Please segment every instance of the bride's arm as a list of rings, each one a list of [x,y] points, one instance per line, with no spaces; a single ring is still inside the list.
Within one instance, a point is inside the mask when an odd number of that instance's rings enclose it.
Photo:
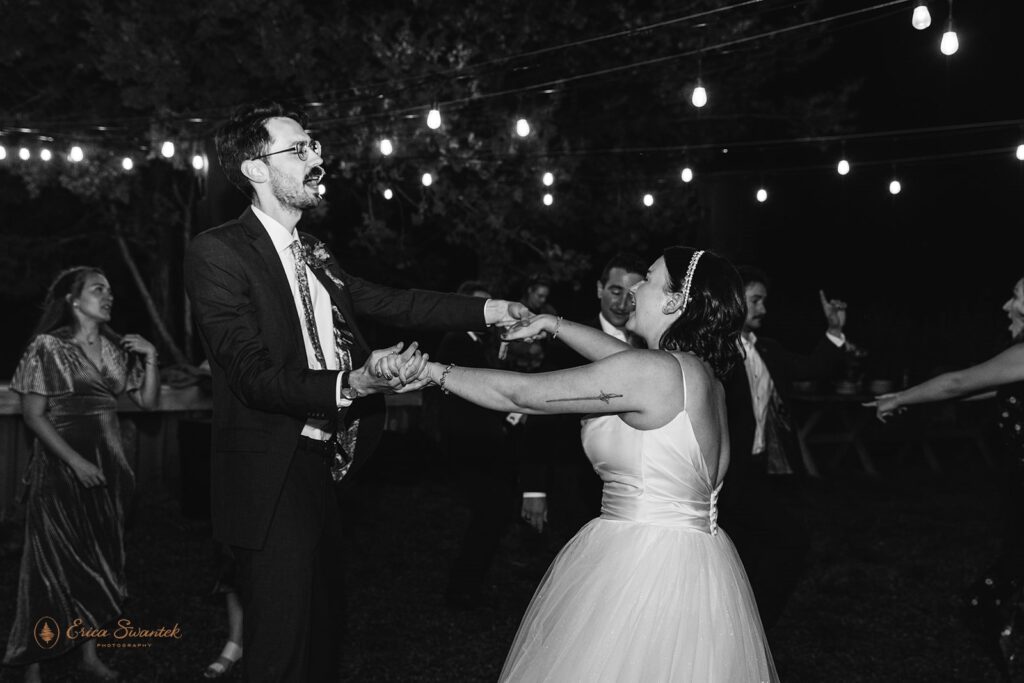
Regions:
[[[595,361],[634,348],[629,344],[605,333],[601,330],[567,320],[558,316],[543,314],[521,322],[509,328],[503,336],[505,340],[512,341],[532,337],[545,332],[550,336],[556,337],[589,361]]]
[[[430,381],[443,389],[480,406],[493,410],[531,414],[570,413],[643,413],[659,407],[670,388],[669,383],[680,375],[678,364],[670,354],[654,351],[630,350],[581,367],[554,372],[534,374],[460,367],[430,362],[426,366],[426,374]]]

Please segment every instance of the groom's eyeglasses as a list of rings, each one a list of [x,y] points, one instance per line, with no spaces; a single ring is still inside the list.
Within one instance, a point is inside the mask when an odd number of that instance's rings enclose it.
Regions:
[[[321,145],[319,141],[312,139],[308,141],[301,141],[286,149],[276,151],[254,157],[254,159],[262,159],[273,155],[285,153],[295,153],[301,161],[307,160],[310,151],[319,157],[321,153]]]

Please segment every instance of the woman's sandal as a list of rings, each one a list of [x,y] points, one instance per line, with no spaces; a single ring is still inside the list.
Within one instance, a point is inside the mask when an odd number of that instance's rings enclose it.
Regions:
[[[225,645],[221,653],[215,661],[206,667],[203,673],[203,677],[209,679],[221,678],[227,675],[242,657],[242,646],[232,641],[228,641]]]

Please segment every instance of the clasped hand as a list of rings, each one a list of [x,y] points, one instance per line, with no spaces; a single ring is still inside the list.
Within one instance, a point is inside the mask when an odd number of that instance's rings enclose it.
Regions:
[[[372,351],[362,368],[351,376],[350,383],[360,395],[376,393],[404,393],[417,390],[429,383],[425,370],[430,356],[419,351],[418,343],[414,341],[406,347],[401,341],[393,346]]]

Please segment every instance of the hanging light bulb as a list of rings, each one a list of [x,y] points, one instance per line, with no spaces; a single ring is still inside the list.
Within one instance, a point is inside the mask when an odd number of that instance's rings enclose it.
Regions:
[[[551,206],[553,203],[553,195],[550,193],[545,193],[542,199],[544,206]]]
[[[643,204],[647,207],[653,206],[654,202],[654,196],[649,193],[643,195]]]
[[[423,186],[427,187],[431,186],[433,182],[433,178],[431,173],[427,172],[422,175],[421,181]]]
[[[326,188],[324,184],[318,184],[317,190],[319,195],[321,196],[325,195],[326,191]]]
[[[19,158],[24,161],[29,160],[31,155],[29,150],[23,147],[19,149]]]
[[[839,161],[837,165],[837,171],[839,175],[843,176],[847,175],[850,171],[850,165],[848,161],[844,158]]]
[[[708,100],[707,92],[700,79],[698,78],[696,87],[694,89],[691,96],[691,102],[694,107],[701,108],[707,104]]]
[[[122,168],[126,171],[131,171],[134,166],[133,160],[129,157],[124,157],[121,162]]]
[[[951,17],[948,23],[946,32],[942,35],[940,46],[940,51],[945,55],[950,56],[956,53],[959,47],[958,38],[956,33],[953,29],[952,21]]]
[[[526,137],[530,134],[531,130],[529,122],[524,118],[519,118],[516,123],[516,133],[521,137]]]
[[[84,151],[79,145],[75,145],[70,149],[68,158],[71,162],[76,163],[81,162],[84,158]]]
[[[4,160],[7,156],[7,152],[5,147],[1,145],[0,146],[0,160]]]
[[[204,156],[200,154],[195,154],[192,159],[192,165],[195,171],[202,171],[206,166],[206,160]]]
[[[542,182],[544,186],[549,186],[553,185],[554,179],[554,175],[550,172],[545,172],[542,177]]]
[[[889,192],[894,196],[900,193],[902,188],[900,181],[894,178],[889,185]]]
[[[1019,160],[1024,161],[1024,144],[1022,144],[1017,147],[1016,152],[1016,158]],[[0,156],[2,159],[5,154],[2,156]]]
[[[931,17],[926,0],[919,0],[912,14],[912,24],[915,29],[920,30],[927,29],[931,24]]]
[[[693,170],[689,167],[685,167],[681,173],[681,179],[684,183],[688,183],[692,181],[694,176]]]
[[[441,125],[441,112],[435,107],[430,109],[427,116],[427,124],[428,128],[435,130],[439,129]]]
[[[382,138],[379,143],[379,147],[380,151],[383,156],[389,156],[393,153],[394,149],[393,145],[391,140],[387,138]]]
[[[50,150],[44,147],[40,152],[40,159],[45,162],[51,161],[52,155]]]
[[[756,198],[759,203],[763,203],[767,201],[768,195],[767,190],[762,187],[757,190],[756,194]]]
[[[169,141],[164,141],[161,147],[161,155],[166,158],[172,158],[175,153],[175,147],[173,142]]]
[[[391,200],[393,197],[393,192],[390,188],[386,188],[383,193],[384,198],[387,200]]]

